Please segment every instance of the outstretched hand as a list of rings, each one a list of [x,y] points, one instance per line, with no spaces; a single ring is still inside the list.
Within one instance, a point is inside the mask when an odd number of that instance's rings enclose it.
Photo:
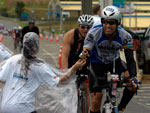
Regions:
[[[86,58],[81,58],[83,59],[79,59],[75,64],[76,69],[78,69],[82,67],[86,64]]]

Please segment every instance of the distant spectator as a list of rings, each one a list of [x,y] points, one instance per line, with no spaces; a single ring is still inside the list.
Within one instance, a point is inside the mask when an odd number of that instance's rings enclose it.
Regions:
[[[43,36],[44,38],[46,34],[44,28],[41,30],[41,32]]]
[[[100,18],[101,14],[101,8],[99,4],[96,4],[98,5],[95,5],[92,7],[93,15],[94,22],[93,26],[100,25],[101,23],[101,16]]]
[[[52,33],[52,37],[55,38],[55,29],[53,27],[51,30]]]

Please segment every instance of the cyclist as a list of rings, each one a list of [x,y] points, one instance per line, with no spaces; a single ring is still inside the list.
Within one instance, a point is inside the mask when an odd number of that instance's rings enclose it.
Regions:
[[[14,41],[14,50],[16,50],[17,46],[17,27],[14,27],[13,30],[13,36],[12,34]]]
[[[84,41],[84,51],[82,57],[88,56],[89,52],[90,54],[90,71],[89,80],[90,91],[91,95],[91,113],[100,113],[100,109],[102,97],[102,91],[101,89],[97,89],[94,87],[95,83],[94,75],[95,76],[96,76],[99,85],[103,85],[106,84],[106,72],[108,71],[112,72],[113,67],[113,63],[114,59],[116,63],[115,69],[116,67],[116,73],[120,74],[123,72],[127,73],[127,71],[122,64],[122,62],[120,58],[120,49],[123,48],[125,53],[127,64],[127,68],[129,72],[129,74],[123,76],[125,76],[136,77],[136,64],[133,55],[133,44],[132,46],[133,41],[131,35],[126,31],[123,28],[119,27],[121,20],[121,16],[120,12],[118,8],[114,6],[107,6],[102,10],[102,14],[101,19],[102,25],[96,26],[95,26],[90,30],[89,31]],[[125,88],[123,94],[121,101],[118,107],[119,111],[124,111],[128,103],[134,95],[136,91],[137,86],[135,83],[132,88]]]
[[[16,44],[15,48],[16,52],[17,50],[18,45],[20,50],[21,50],[21,44],[20,46],[21,41],[21,37],[22,27],[20,26],[18,26],[16,30]]]
[[[36,20],[32,19],[30,20],[29,21],[29,25],[24,27],[23,26],[21,37],[21,44],[23,42],[23,38],[26,33],[31,32],[35,32],[38,36],[39,34],[39,29],[36,25],[35,27],[35,21]],[[23,48],[23,45],[22,46]]]
[[[85,37],[89,30],[92,26],[94,22],[92,16],[90,15],[84,14],[86,15],[83,15],[79,16],[78,21],[78,28],[72,29],[65,34],[64,37],[63,41],[62,58],[62,65],[63,69],[66,69],[71,67],[79,58],[79,54],[82,52],[83,48],[83,44]],[[86,81],[84,84],[86,96],[89,103],[89,101],[88,97],[89,93],[88,82]],[[86,70],[83,72],[81,73],[85,74]]]
[[[101,16],[100,18],[101,14],[101,7],[98,3],[96,6],[95,4],[92,8],[93,16],[94,22],[93,26],[95,26],[101,24]]]
[[[0,80],[5,83],[4,88],[2,94],[3,95],[1,103],[1,112],[4,113],[35,113],[34,102],[35,94],[37,89],[40,85],[55,86],[59,83],[62,83],[70,78],[70,77],[77,69],[82,67],[86,62],[86,59],[81,59],[76,62],[65,74],[59,77],[55,74],[52,70],[44,61],[40,59],[36,56],[39,50],[39,37],[36,33],[32,32],[30,32],[24,35],[23,46],[23,50],[22,54],[19,54],[12,57],[7,60],[6,62],[2,67],[0,74]],[[40,70],[38,69],[42,69],[42,71]]]

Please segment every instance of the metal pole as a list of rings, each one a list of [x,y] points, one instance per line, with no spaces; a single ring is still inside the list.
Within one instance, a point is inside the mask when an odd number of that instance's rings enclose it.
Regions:
[[[50,0],[48,4],[48,20],[49,26],[48,24],[49,28],[49,30],[48,34],[49,32],[48,36],[50,37],[50,30],[51,32],[50,28],[51,30],[50,25],[50,7],[52,0]]]
[[[82,0],[82,14],[92,14],[92,0]]]
[[[63,9],[61,7],[60,16],[60,35],[62,33],[63,23],[63,16],[62,12],[63,14]]]
[[[131,30],[131,1],[129,4],[129,30]]]
[[[129,12],[129,28],[131,31],[131,12]]]
[[[135,25],[137,31],[137,11],[135,11]]]

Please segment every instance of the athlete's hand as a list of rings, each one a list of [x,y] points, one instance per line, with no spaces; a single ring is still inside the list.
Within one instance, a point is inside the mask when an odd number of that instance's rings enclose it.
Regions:
[[[90,56],[89,55],[89,54],[87,50],[83,50],[81,54],[79,56],[82,60],[84,58],[85,59]]]
[[[130,79],[129,82],[132,86],[133,87],[128,87],[129,90],[134,92],[141,86],[141,82],[135,77],[134,77]]]
[[[122,74],[122,77],[126,77],[124,78],[129,77],[129,73],[130,72],[126,71]]]
[[[73,71],[75,71],[80,68],[84,66],[86,63],[86,58],[81,58],[83,59],[79,59],[73,66]]]

